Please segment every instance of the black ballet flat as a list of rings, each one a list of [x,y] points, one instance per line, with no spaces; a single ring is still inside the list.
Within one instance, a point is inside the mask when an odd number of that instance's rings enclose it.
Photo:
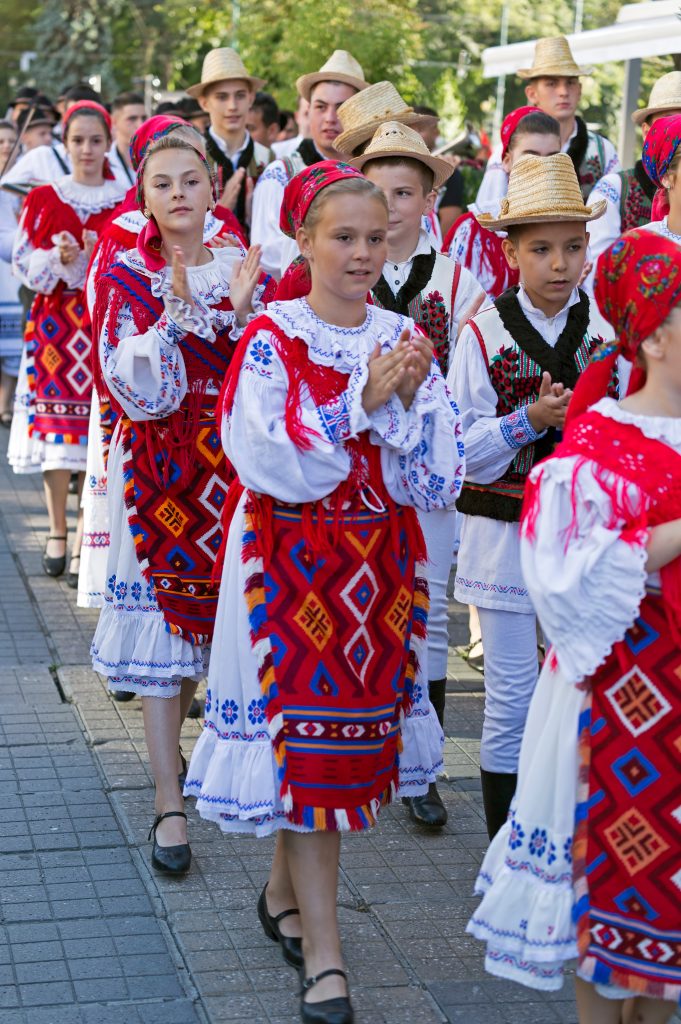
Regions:
[[[42,565],[44,573],[49,576],[55,578],[60,576],[64,573],[66,566],[66,550],[63,556],[57,557],[51,557],[47,555],[47,547],[42,557]],[[47,541],[53,540],[66,542],[67,536],[48,535]]]
[[[182,771],[178,775],[178,780],[181,792],[183,790],[186,780],[188,765],[180,746],[179,751],[179,756],[181,761],[182,767]]]
[[[299,909],[288,909],[274,916],[270,915],[266,901],[266,885],[262,891],[258,900],[257,907],[258,916],[265,933],[271,940],[280,943],[283,957],[288,964],[298,970],[302,968],[304,963],[302,951],[302,938],[286,936],[282,933],[279,927],[279,922],[288,916],[299,915]]]
[[[307,992],[323,978],[333,975],[341,976],[348,982],[345,972],[337,968],[331,968],[320,972],[318,975],[303,979],[301,991],[301,1020],[307,1024],[354,1024],[354,1012],[349,997],[337,997],[314,1003],[305,1002],[304,997]]]
[[[149,833],[148,839],[153,841],[151,863],[155,869],[166,874],[177,875],[185,874],[189,869],[191,862],[191,850],[188,843],[165,847],[159,845],[156,838],[156,831],[159,824],[165,819],[176,816],[182,817],[187,821],[187,816],[184,812],[171,811],[156,815],[156,817]]]
[[[442,828],[446,824],[448,815],[435,783],[430,783],[427,793],[420,796],[402,798],[403,804],[407,806],[412,820],[418,824],[430,828]]]

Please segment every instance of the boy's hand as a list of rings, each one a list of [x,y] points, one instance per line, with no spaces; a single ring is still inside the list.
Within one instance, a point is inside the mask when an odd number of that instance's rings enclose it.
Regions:
[[[396,391],[406,410],[410,408],[416,391],[426,378],[430,370],[433,352],[430,340],[418,333],[410,334],[410,330],[406,329],[400,335],[399,343],[407,343],[406,372]]]
[[[552,384],[550,373],[544,371],[538,399],[527,407],[528,417],[533,428],[538,434],[550,427],[563,428],[567,409],[572,393],[571,389],[565,389],[561,383]]]
[[[387,402],[395,392],[400,384],[406,372],[407,342],[400,340],[395,349],[382,355],[378,343],[369,359],[368,368],[369,372],[367,381],[362,394],[362,404],[365,412],[370,415]]]

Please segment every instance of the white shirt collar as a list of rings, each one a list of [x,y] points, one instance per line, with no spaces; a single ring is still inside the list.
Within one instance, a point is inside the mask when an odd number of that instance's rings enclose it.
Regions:
[[[218,147],[232,162],[235,168],[240,156],[244,152],[250,141],[250,133],[246,129],[244,140],[240,148],[231,154],[228,153],[226,143],[214,130],[211,125],[208,130],[212,138]]]
[[[552,317],[547,316],[544,312],[534,306],[521,283],[518,293],[518,299],[522,309],[534,319],[551,323],[567,313],[570,307],[578,303],[580,299],[578,288],[574,288],[568,301],[560,311]]]

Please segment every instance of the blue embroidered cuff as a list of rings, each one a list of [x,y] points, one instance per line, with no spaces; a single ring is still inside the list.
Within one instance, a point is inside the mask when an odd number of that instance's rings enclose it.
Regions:
[[[334,444],[338,444],[348,439],[352,435],[350,421],[350,414],[346,392],[343,392],[335,399],[323,405],[316,407],[326,439]]]
[[[510,448],[519,449],[539,439],[545,432],[537,433],[532,426],[529,419],[527,407],[521,408],[501,418],[500,423],[501,435]]]

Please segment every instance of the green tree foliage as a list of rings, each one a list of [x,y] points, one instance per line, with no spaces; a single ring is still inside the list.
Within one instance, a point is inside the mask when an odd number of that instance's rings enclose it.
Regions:
[[[30,69],[38,88],[55,96],[60,90],[76,81],[96,75],[100,77],[103,90],[108,91],[117,88],[111,61],[113,50],[113,25],[122,12],[127,0],[44,0],[35,21],[33,49],[39,54]]]

